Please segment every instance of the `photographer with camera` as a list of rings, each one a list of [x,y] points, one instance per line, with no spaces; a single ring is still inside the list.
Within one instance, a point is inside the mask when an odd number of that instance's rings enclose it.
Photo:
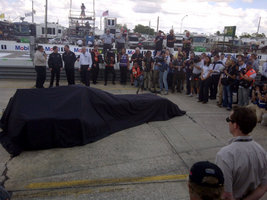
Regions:
[[[235,83],[236,77],[238,73],[236,66],[236,62],[233,60],[230,61],[232,62],[228,62],[225,69],[222,74],[220,81],[222,85],[223,89],[223,107],[226,107],[228,111],[232,109],[232,101],[233,91],[233,87]]]
[[[238,93],[238,105],[241,106],[245,106],[249,104],[249,97],[250,91],[252,87],[252,85],[255,80],[256,76],[256,72],[253,68],[252,65],[254,64],[250,61],[248,61],[245,69],[241,69],[240,72],[240,79]]]
[[[186,76],[186,90],[187,88],[186,94],[190,96],[192,96],[191,91],[191,86],[192,74],[194,61],[195,55],[192,51],[190,54],[190,58],[184,61],[185,70]]]
[[[161,51],[157,51],[157,53],[155,57],[154,56],[155,65],[154,63],[153,74],[153,84],[152,84],[154,88],[153,93],[158,93],[157,89],[157,85],[159,85],[159,78],[160,68],[162,68],[162,64],[164,61],[164,57],[163,59]]]
[[[199,87],[200,77],[202,69],[202,65],[201,58],[199,56],[195,56],[193,65],[192,66],[193,68],[191,82],[191,92],[190,96],[194,96],[193,95],[195,92],[198,96],[199,94]]]

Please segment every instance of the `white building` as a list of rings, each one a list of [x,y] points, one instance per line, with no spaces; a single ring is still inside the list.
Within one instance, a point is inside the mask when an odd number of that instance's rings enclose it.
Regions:
[[[47,23],[47,37],[48,39],[55,38],[60,38],[62,37],[64,32],[66,28],[56,23]],[[36,24],[36,37],[39,38],[45,38],[45,24],[43,23],[41,24]]]

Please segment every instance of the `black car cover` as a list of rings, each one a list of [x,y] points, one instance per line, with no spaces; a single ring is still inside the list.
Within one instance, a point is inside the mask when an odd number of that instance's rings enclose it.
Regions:
[[[177,105],[165,98],[150,94],[136,95],[114,95],[101,90],[82,86],[65,86],[61,87],[46,89],[18,89],[15,94],[10,100],[4,112],[0,122],[0,126],[3,130],[0,136],[0,142],[7,151],[14,156],[19,154],[22,150],[29,150],[46,149],[58,147],[70,147],[78,145],[83,145],[100,139],[118,131],[152,121],[167,120],[173,117],[185,114],[185,112],[180,110]]]

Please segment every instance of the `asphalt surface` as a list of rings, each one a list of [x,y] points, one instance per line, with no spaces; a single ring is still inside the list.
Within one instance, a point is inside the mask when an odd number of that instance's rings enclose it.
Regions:
[[[6,189],[12,193],[12,199],[18,200],[35,199],[41,200],[72,199],[155,199],[184,200],[189,199],[187,185],[187,174],[192,164],[198,161],[208,160],[214,162],[216,154],[220,148],[224,146],[231,137],[225,118],[230,114],[227,110],[216,106],[216,100],[204,105],[197,102],[197,98],[175,93],[163,97],[169,99],[175,103],[183,110],[187,111],[186,115],[166,121],[152,122],[118,132],[97,142],[78,147],[25,152],[12,159],[4,149],[0,146],[0,181],[5,183]],[[0,80],[0,110],[4,109],[10,98],[18,88],[30,88],[34,86],[34,81]],[[101,81],[96,87],[117,94],[134,94],[137,90],[131,86],[109,85],[105,87]],[[253,138],[267,150],[267,128],[259,124],[253,132]],[[261,199],[267,199],[266,195]]]

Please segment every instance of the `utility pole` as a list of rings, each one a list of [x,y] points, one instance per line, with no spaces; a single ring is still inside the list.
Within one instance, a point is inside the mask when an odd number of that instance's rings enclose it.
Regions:
[[[32,1],[32,23],[34,23],[34,4],[33,0]]]
[[[259,21],[257,31],[257,35],[258,35],[260,27],[261,20],[261,16],[259,19]]]
[[[93,0],[93,14],[94,22],[93,27],[94,25],[93,30],[93,35],[95,35],[95,0]]]
[[[159,29],[159,17],[158,15],[157,22],[157,33]]]
[[[47,43],[47,10],[48,4],[48,0],[46,0],[45,9],[45,39]]]

